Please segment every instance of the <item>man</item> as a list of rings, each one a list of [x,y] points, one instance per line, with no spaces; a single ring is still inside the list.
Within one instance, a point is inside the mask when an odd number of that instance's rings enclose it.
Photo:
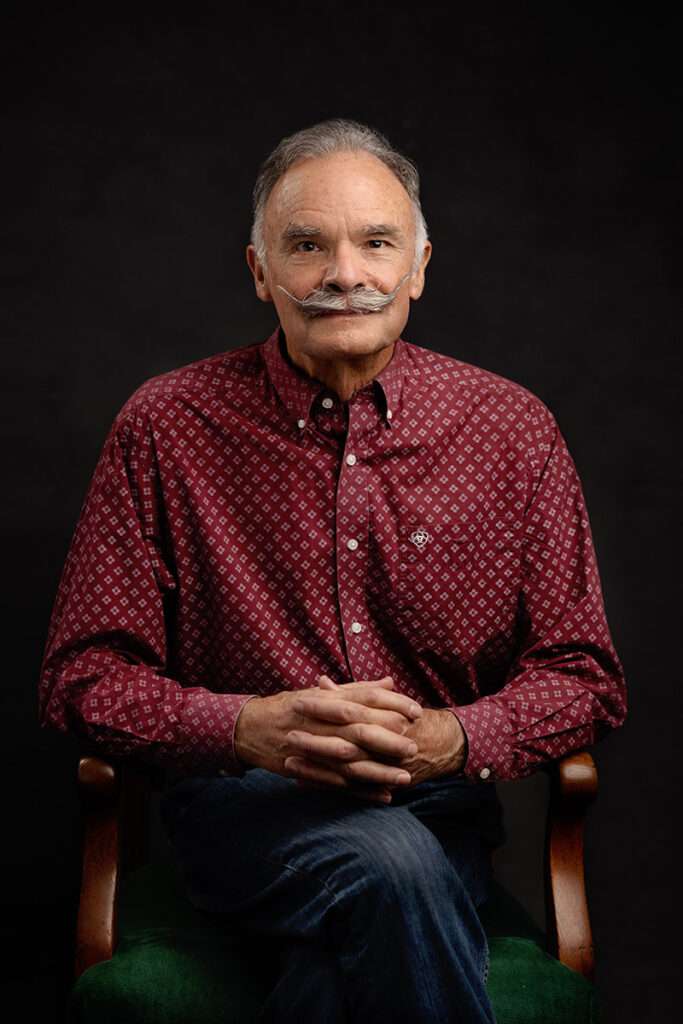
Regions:
[[[492,850],[505,837],[494,782],[523,777],[553,758],[591,744],[624,721],[626,684],[607,626],[588,519],[577,473],[553,416],[540,400],[517,383],[402,339],[411,301],[420,298],[432,249],[420,207],[417,169],[376,131],[336,118],[285,138],[262,166],[254,192],[254,224],[246,256],[260,300],[274,303],[280,324],[268,340],[211,357],[145,382],[124,405],[110,431],[80,516],[56,600],[41,677],[41,722],[77,732],[105,754],[133,757],[164,771],[163,815],[193,903],[281,941],[282,971],[260,1019],[278,1021],[493,1021],[487,993],[488,947],[476,910],[487,896]]]

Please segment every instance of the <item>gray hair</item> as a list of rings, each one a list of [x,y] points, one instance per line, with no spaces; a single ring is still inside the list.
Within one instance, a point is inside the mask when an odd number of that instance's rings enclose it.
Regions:
[[[250,242],[254,245],[259,262],[266,267],[266,250],[263,227],[265,207],[269,196],[276,183],[296,161],[306,158],[318,157],[341,151],[366,152],[381,160],[395,175],[404,187],[412,202],[416,222],[415,255],[411,273],[415,273],[419,267],[428,237],[426,222],[422,212],[419,195],[419,174],[415,163],[392,148],[386,137],[376,130],[353,120],[337,118],[321,122],[283,138],[260,167],[253,192],[253,219]]]

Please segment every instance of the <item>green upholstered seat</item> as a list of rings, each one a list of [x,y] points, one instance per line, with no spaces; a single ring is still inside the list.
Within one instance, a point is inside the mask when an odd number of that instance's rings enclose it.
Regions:
[[[196,910],[187,901],[174,866],[158,862],[131,873],[122,883],[119,906],[119,937],[115,957],[88,968],[74,985],[69,1006],[71,1024],[246,1024],[256,1020],[259,1008],[277,979],[278,955],[269,940],[228,929],[221,917]],[[544,936],[520,904],[496,881],[491,897],[479,912],[488,937],[491,958],[488,988],[498,1024],[596,1024],[599,1020],[594,987],[584,977],[544,952]]]

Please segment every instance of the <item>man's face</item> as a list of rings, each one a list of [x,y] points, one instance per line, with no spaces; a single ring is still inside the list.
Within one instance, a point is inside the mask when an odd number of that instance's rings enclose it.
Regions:
[[[247,260],[252,271],[260,299],[274,303],[291,352],[300,352],[313,361],[369,355],[391,345],[401,334],[409,316],[410,299],[418,299],[424,287],[424,271],[432,250],[428,242],[418,271],[411,275],[414,257],[415,223],[412,202],[399,180],[380,160],[367,153],[343,152],[296,162],[273,188],[264,212],[265,268],[258,262],[253,245],[247,246]],[[385,295],[399,286],[395,298],[378,311],[362,313],[321,312],[320,307],[300,308],[284,290],[300,301],[319,288],[338,305],[351,303],[367,289]]]

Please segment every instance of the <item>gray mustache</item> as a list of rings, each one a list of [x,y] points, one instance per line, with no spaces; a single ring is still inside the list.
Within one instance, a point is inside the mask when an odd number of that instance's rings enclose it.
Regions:
[[[341,311],[351,311],[361,313],[368,313],[380,311],[393,301],[401,287],[412,274],[407,273],[399,282],[395,289],[388,293],[383,293],[373,289],[361,289],[344,295],[324,289],[316,289],[308,294],[304,299],[298,299],[290,293],[281,285],[277,285],[300,309],[306,315],[312,317],[330,310]]]

